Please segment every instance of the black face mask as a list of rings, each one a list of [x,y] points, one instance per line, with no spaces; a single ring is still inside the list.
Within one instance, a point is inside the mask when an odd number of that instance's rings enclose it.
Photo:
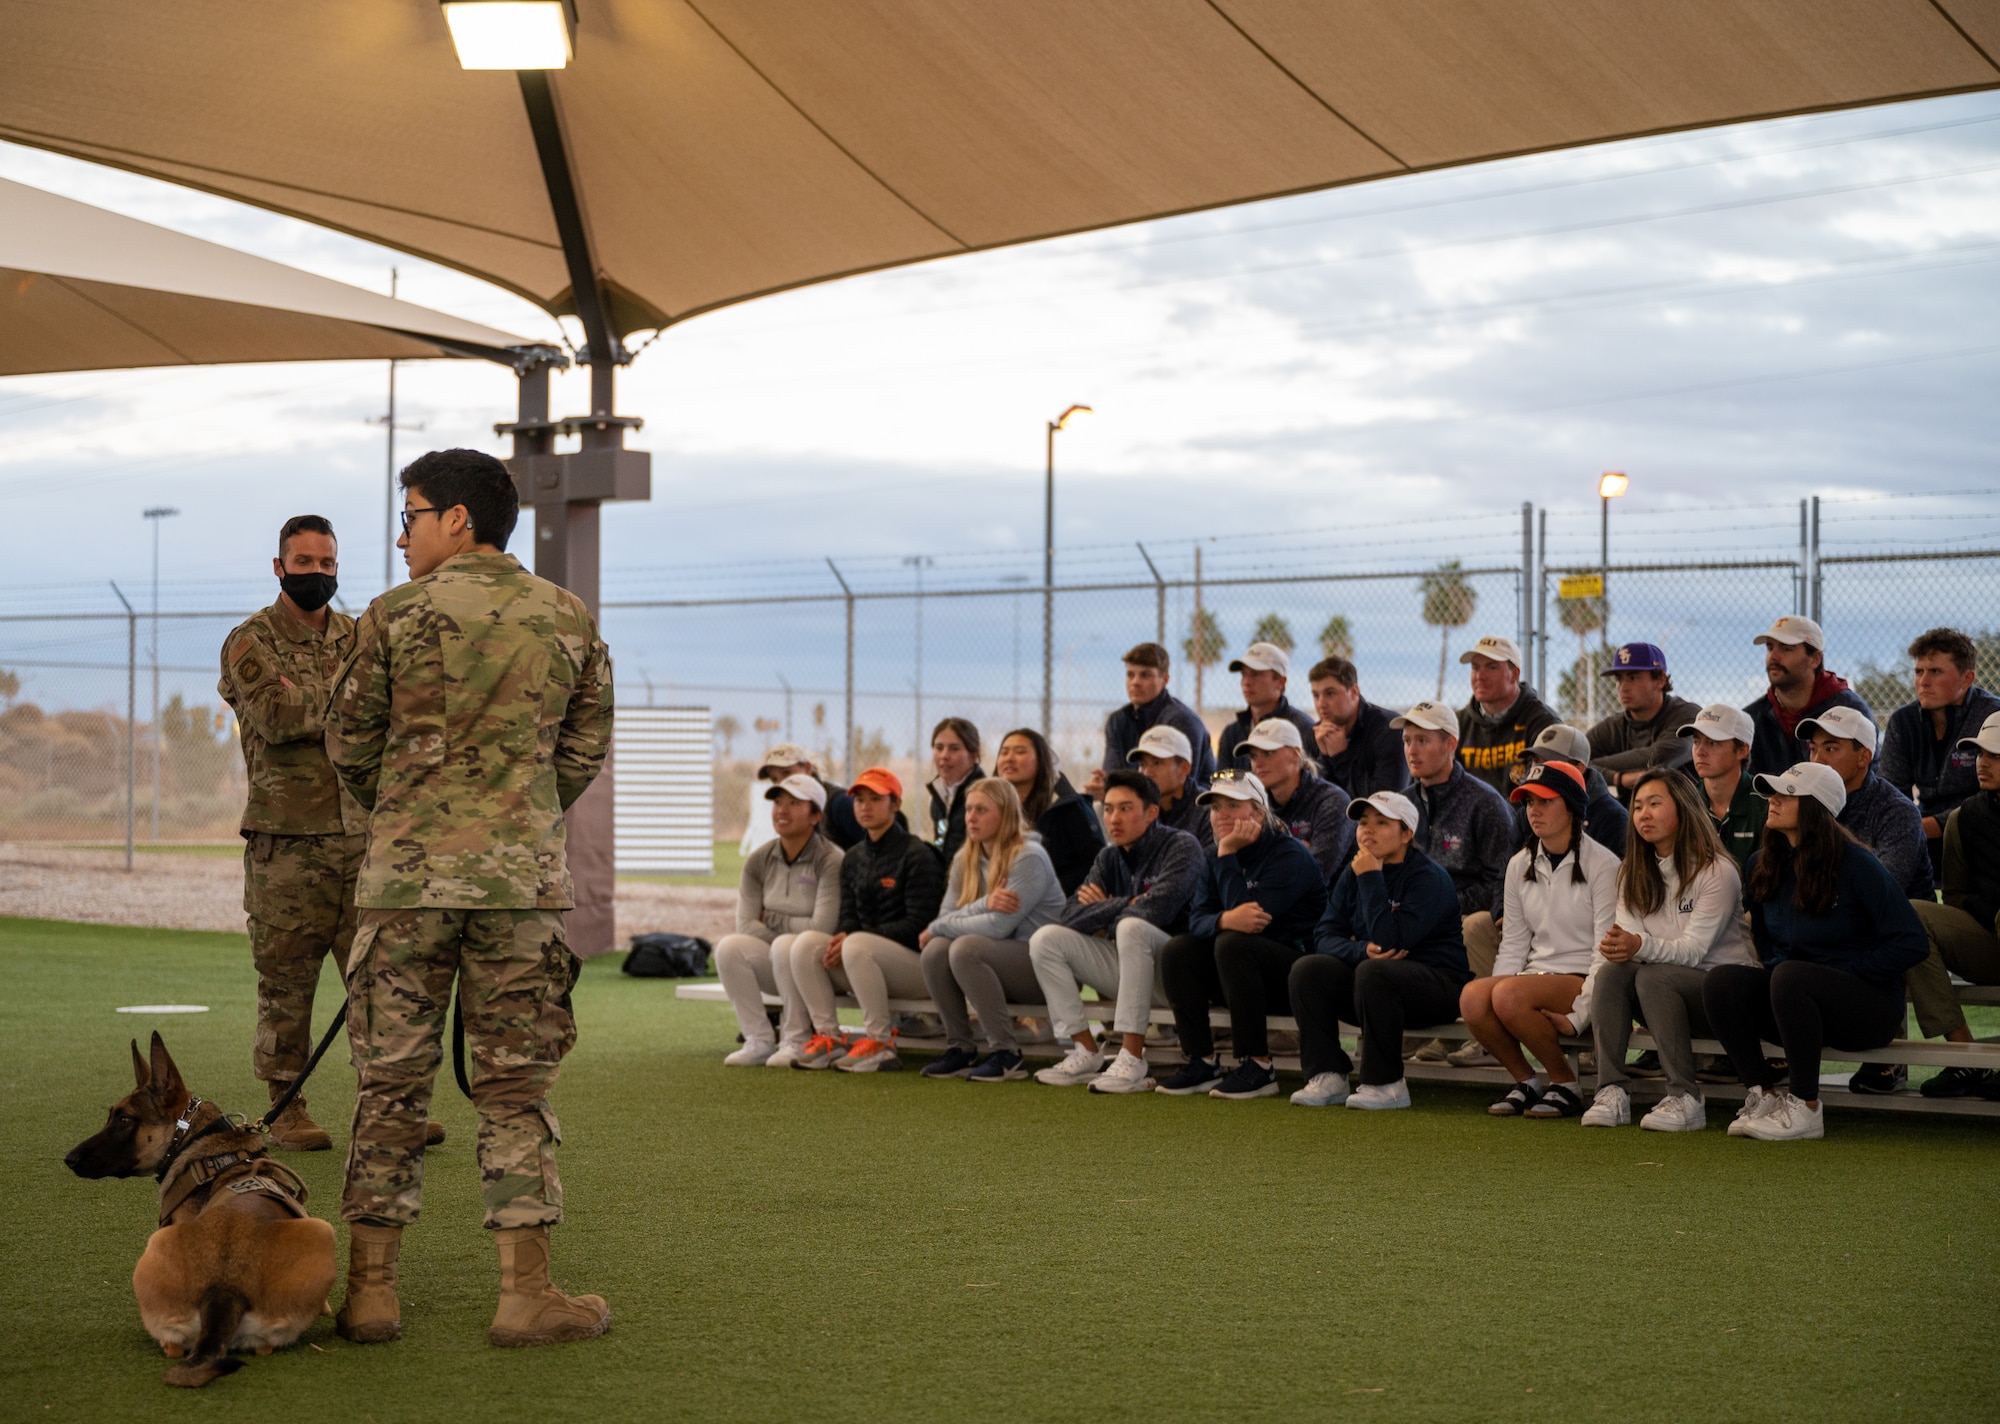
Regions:
[[[307,613],[314,612],[329,604],[337,588],[337,580],[334,575],[319,573],[285,573],[279,579],[284,592],[298,608]]]

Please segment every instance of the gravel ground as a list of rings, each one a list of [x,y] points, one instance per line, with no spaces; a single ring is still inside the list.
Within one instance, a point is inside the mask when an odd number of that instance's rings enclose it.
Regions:
[[[78,850],[27,843],[0,843],[0,915],[149,927],[243,932],[242,865],[235,858],[211,855],[146,854],[137,856],[133,871],[125,871],[123,851]],[[712,887],[686,887],[646,883],[619,883],[616,900],[619,939],[642,932],[671,931],[702,936],[713,943],[734,928],[735,890]]]

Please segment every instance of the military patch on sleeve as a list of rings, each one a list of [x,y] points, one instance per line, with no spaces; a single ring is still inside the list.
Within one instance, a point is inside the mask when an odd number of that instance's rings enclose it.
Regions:
[[[255,686],[265,676],[266,666],[263,660],[254,649],[246,652],[235,661],[234,673],[239,682],[246,687]]]

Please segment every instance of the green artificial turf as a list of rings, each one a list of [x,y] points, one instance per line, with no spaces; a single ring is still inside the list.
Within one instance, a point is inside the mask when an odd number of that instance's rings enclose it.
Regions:
[[[735,1030],[725,1007],[675,1001],[672,981],[628,981],[610,958],[591,963],[577,994],[582,1036],[556,1094],[570,1222],[556,1233],[557,1281],[610,1298],[615,1323],[601,1341],[514,1353],[484,1345],[497,1275],[479,1220],[470,1110],[445,1080],[436,1111],[453,1136],[429,1161],[425,1216],[404,1245],[402,1343],[349,1347],[323,1319],[300,1344],[191,1395],[160,1384],[165,1363],[139,1326],[128,1277],[154,1219],[153,1183],[76,1180],[59,1160],[131,1083],[124,1040],[159,1024],[196,1091],[246,1111],[262,1101],[248,1064],[253,985],[242,937],[0,921],[0,1116],[13,1167],[0,1261],[0,1417],[9,1420],[885,1420],[1837,1420],[1993,1418],[2000,1405],[1993,1323],[2000,1318],[2000,1122],[1836,1112],[1823,1143],[1761,1144],[1709,1132],[1681,1137],[1485,1117],[1485,1093],[1418,1085],[1414,1111],[1378,1115],[1199,1099],[1093,1098],[1080,1090],[722,1068]],[[337,1052],[312,1087],[313,1111],[345,1141],[352,1075]],[[321,1215],[335,1215],[341,1156],[291,1153]],[[153,1021],[112,1013],[120,1003],[208,1003],[204,1014]]]
[[[712,872],[705,876],[639,872],[621,873],[620,880],[671,885],[708,886],[734,889],[739,885],[744,857],[740,850],[740,840],[733,838],[714,842]]]

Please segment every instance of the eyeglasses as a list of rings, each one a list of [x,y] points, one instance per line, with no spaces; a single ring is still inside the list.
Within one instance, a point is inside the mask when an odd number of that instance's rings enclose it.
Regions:
[[[423,513],[436,513],[441,514],[446,511],[441,507],[419,507],[402,510],[400,514],[400,520],[403,533],[407,536],[410,532],[414,516]]]

